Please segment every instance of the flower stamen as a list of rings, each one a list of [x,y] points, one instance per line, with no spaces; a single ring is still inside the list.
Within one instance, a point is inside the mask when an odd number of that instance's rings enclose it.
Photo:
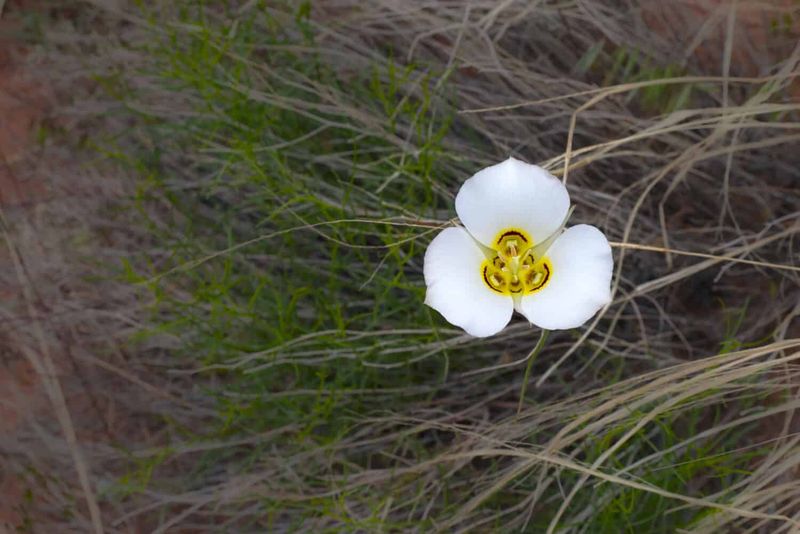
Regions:
[[[534,241],[522,230],[511,228],[499,233],[495,240],[494,255],[482,263],[481,269],[484,281],[489,288],[496,292],[508,295],[523,295],[530,294],[543,288],[549,280],[552,269],[549,260],[545,258],[534,258]]]
[[[506,255],[509,257],[513,258],[518,256],[517,245],[517,244],[516,240],[509,240],[506,246]]]

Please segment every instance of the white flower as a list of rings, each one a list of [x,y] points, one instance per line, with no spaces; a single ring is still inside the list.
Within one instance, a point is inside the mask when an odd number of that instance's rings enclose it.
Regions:
[[[439,312],[451,323],[460,327],[473,336],[483,337],[496,334],[508,324],[515,309],[535,325],[548,330],[575,328],[585,322],[610,301],[610,285],[613,263],[610,245],[603,233],[593,226],[579,225],[563,230],[571,202],[566,187],[541,167],[510,158],[503,162],[481,170],[463,184],[456,198],[456,211],[464,227],[449,227],[435,237],[425,253],[424,274],[427,290],[425,303]]]

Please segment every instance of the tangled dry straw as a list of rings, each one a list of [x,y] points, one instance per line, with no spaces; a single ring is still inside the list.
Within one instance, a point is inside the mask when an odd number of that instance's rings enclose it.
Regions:
[[[140,123],[182,124],[187,117],[223,114],[212,106],[199,112],[202,95],[158,83],[145,44],[163,35],[191,36],[204,30],[180,20],[177,7],[164,4],[150,20],[132,6],[86,5],[65,24],[46,24],[47,39],[30,58],[59,97],[52,118],[68,135],[50,137],[34,157],[46,163],[17,171],[46,177],[52,198],[27,207],[3,208],[3,233],[15,267],[0,273],[5,284],[24,289],[3,304],[5,363],[27,357],[48,397],[2,438],[3,470],[17,475],[34,495],[23,507],[35,525],[60,524],[61,532],[210,530],[263,531],[622,532],[636,527],[601,522],[626,495],[659,498],[658,514],[692,532],[792,532],[800,529],[800,440],[797,417],[800,346],[800,268],[797,239],[800,228],[800,48],[791,30],[754,31],[753,18],[800,20],[800,7],[780,2],[675,2],[672,8],[598,0],[555,2],[328,0],[315,4],[300,30],[293,7],[259,2],[209,3],[202,12],[210,30],[244,24],[263,9],[295,40],[259,44],[254,53],[224,50],[248,71],[250,83],[227,79],[225,91],[302,116],[318,126],[295,139],[274,139],[263,149],[331,173],[349,173],[375,204],[349,209],[335,189],[312,189],[342,204],[343,217],[311,220],[301,203],[279,207],[293,222],[252,228],[247,200],[256,190],[215,187],[203,209],[242,204],[239,239],[170,264],[170,250],[141,221],[162,231],[175,223],[168,195],[208,187],[230,147],[223,135],[208,134],[203,145],[176,147],[162,137],[167,190],[120,214],[108,206],[129,206],[143,178],[136,170],[74,145],[75,136],[103,134],[122,154],[152,147]],[[452,199],[460,179],[511,154],[542,165],[565,180],[576,208],[572,220],[600,226],[615,246],[614,302],[579,332],[558,332],[538,358],[524,409],[515,413],[522,373],[536,333],[519,320],[493,341],[482,343],[441,325],[425,343],[415,341],[433,329],[416,324],[379,331],[346,329],[333,345],[326,329],[216,361],[201,361],[187,349],[191,333],[171,332],[134,339],[151,320],[157,297],[145,289],[155,284],[178,300],[190,297],[180,277],[236,253],[255,272],[267,261],[251,248],[289,234],[321,246],[364,247],[372,263],[354,266],[357,284],[367,288],[381,272],[385,251],[415,241],[424,243],[453,216],[443,201],[434,214],[387,196],[398,183],[423,183],[400,163],[388,174],[385,161],[420,159],[422,114],[450,119],[438,151],[431,191],[440,199]],[[261,396],[271,400],[327,397],[344,413],[357,413],[338,439],[316,442],[303,421],[255,430],[237,429],[203,440],[185,430],[222,425],[219,398],[244,399]],[[392,373],[451,354],[447,369],[411,386],[322,391],[305,385],[259,392],[228,389],[230,373],[252,375],[356,361],[364,370]],[[420,114],[388,117],[380,107],[347,90],[377,65],[378,82],[397,85],[397,100],[428,100]],[[385,156],[357,161],[346,144],[305,144],[339,127],[358,139],[380,139]],[[156,270],[136,284],[109,276],[109,266],[145,250]],[[270,55],[288,51],[330,68],[336,79],[316,79],[305,69],[270,65]],[[351,240],[337,228],[367,233],[378,223],[408,232],[390,244]],[[96,82],[98,75],[123,77],[135,96],[121,105]],[[707,463],[678,484],[668,474],[698,459]],[[410,257],[403,271],[421,280],[421,257]],[[280,93],[284,85],[310,96],[304,99]],[[216,458],[214,467],[194,477],[206,458]],[[391,69],[412,73],[397,83]]]

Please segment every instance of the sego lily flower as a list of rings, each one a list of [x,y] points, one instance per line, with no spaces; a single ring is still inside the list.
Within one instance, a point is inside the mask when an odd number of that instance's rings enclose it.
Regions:
[[[505,161],[479,171],[462,185],[455,202],[456,211],[464,227],[449,227],[434,237],[425,254],[424,275],[427,288],[425,303],[439,312],[451,323],[480,338],[496,334],[506,326],[515,310],[544,330],[567,329],[580,326],[610,301],[610,283],[613,263],[610,246],[604,234],[594,227],[582,224],[563,230],[570,211],[570,201],[566,186],[540,167],[510,158]]]

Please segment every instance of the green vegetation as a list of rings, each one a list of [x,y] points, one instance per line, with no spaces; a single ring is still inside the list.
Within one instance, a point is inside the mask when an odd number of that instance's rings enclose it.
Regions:
[[[160,24],[164,11],[147,13],[155,30],[142,53],[153,60],[140,71],[163,95],[174,94],[174,106],[149,108],[136,105],[148,95],[119,89],[122,100],[140,119],[139,131],[148,140],[133,153],[136,169],[149,178],[138,199],[143,206],[162,198],[169,202],[168,219],[149,225],[166,254],[132,258],[131,275],[154,293],[150,332],[176,336],[181,352],[193,359],[193,373],[213,380],[218,416],[203,428],[177,428],[186,443],[246,438],[248,446],[213,448],[195,459],[183,485],[202,489],[214,480],[221,464],[240,477],[264,469],[264,456],[305,459],[285,474],[271,472],[267,495],[239,495],[260,504],[254,525],[299,529],[322,519],[337,530],[362,531],[429,529],[460,514],[475,488],[509,473],[509,464],[501,458],[474,461],[457,469],[440,459],[458,434],[458,423],[448,419],[444,429],[432,422],[454,409],[454,398],[466,387],[465,405],[497,391],[511,401],[520,383],[521,368],[469,380],[464,373],[485,366],[493,345],[467,339],[425,306],[420,264],[428,240],[452,215],[452,191],[478,162],[457,150],[462,142],[481,144],[486,138],[458,120],[455,110],[464,107],[448,82],[449,69],[435,62],[401,62],[391,48],[352,67],[315,44],[319,28],[310,19],[309,3],[277,10],[258,2],[244,15],[179,2],[170,25]],[[704,390],[639,429],[602,465],[605,472],[631,473],[637,481],[665,491],[702,498],[746,480],[764,448],[756,444],[739,451],[750,425],[725,428],[697,441],[694,436],[723,423],[720,402],[730,393]],[[591,479],[563,514],[562,525],[589,532],[675,532],[713,516],[714,509],[680,506],[674,498]],[[521,528],[544,532],[561,504],[561,491],[552,483],[544,485],[534,466],[506,480],[481,506],[497,515],[485,525],[502,531],[509,511],[543,490]],[[659,404],[649,403],[574,445],[580,461],[590,466]],[[672,66],[654,66],[638,52],[618,49],[604,83],[620,76],[625,83],[680,76]],[[666,113],[685,106],[693,85],[651,86],[627,96]],[[564,418],[520,435],[519,445],[547,442]],[[419,480],[420,473],[402,474],[403,468],[430,462],[437,466],[438,480]],[[153,462],[145,462],[133,472],[142,489],[153,484]],[[536,333],[515,327],[515,345],[533,344]],[[764,401],[762,394],[735,401],[740,411]],[[558,476],[564,487],[572,487],[582,476],[568,471]],[[379,484],[366,482],[374,469],[382,470]],[[169,446],[156,456],[161,463],[171,457]],[[540,395],[530,408],[548,400]]]

